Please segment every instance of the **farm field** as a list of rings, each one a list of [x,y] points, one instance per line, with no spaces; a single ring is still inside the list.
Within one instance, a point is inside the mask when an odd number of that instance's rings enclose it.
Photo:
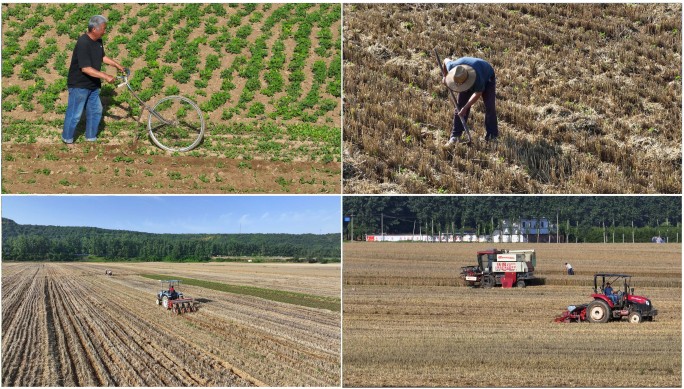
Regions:
[[[344,7],[344,84],[345,98],[343,191],[351,193],[681,193],[681,110],[682,94],[681,65],[681,4],[420,4],[349,4]],[[473,146],[442,147],[449,138],[454,112],[432,49],[437,48],[442,58],[468,56],[486,59],[495,68],[499,141],[492,146],[484,143],[484,107],[479,100],[472,108],[468,124],[474,139]]]
[[[343,306],[343,386],[355,387],[400,386],[427,386],[465,387],[469,386],[526,387],[560,386],[573,387],[681,387],[681,244],[501,244],[495,248],[534,248],[537,252],[537,276],[546,278],[546,285],[507,289],[471,289],[461,285],[458,276],[461,266],[474,264],[476,251],[495,246],[491,244],[354,243],[344,245]],[[589,302],[593,272],[623,272],[633,275],[632,284],[636,293],[651,298],[659,313],[654,321],[635,325],[626,322],[563,324],[553,322],[569,305]],[[574,277],[563,276],[563,265],[567,260],[577,269]]]
[[[311,308],[193,286],[183,286],[181,291],[200,302],[200,309],[194,313],[175,315],[154,304],[159,282],[142,277],[147,268],[134,272],[129,265],[81,263],[13,263],[2,263],[2,383],[8,386],[340,386],[340,312]],[[180,277],[201,276],[203,264],[179,266],[164,264],[159,269]],[[315,271],[301,272],[281,269],[284,275],[312,286]],[[231,271],[232,263],[213,268],[216,280]],[[337,269],[339,286],[339,265],[330,265],[320,270],[324,284],[332,284],[325,274],[331,269]],[[301,290],[314,294],[317,288],[300,285]],[[114,275],[110,277],[104,275],[104,268],[112,269]]]
[[[335,4],[2,4],[2,191],[9,193],[341,193],[341,8]],[[108,18],[107,32],[103,38],[106,54],[132,70],[131,87],[149,104],[169,95],[183,95],[195,101],[201,109],[207,126],[203,143],[188,153],[168,153],[154,146],[147,134],[147,111],[141,117],[141,106],[128,90],[104,83],[101,91],[104,113],[97,144],[85,142],[83,120],[77,129],[76,146],[62,145],[61,134],[67,99],[66,77],[76,38],[85,31],[89,17],[99,14]],[[113,75],[117,69],[104,67],[104,71]]]

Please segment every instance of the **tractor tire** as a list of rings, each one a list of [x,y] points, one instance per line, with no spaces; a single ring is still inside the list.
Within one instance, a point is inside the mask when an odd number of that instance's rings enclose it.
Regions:
[[[162,299],[162,304],[164,308],[168,309],[169,307],[169,300],[167,296],[163,296]]]
[[[642,316],[639,312],[635,311],[629,314],[628,319],[630,323],[640,323],[642,320]]]
[[[483,275],[481,283],[483,288],[491,288],[495,286],[496,280],[495,282],[495,277],[491,275]]]
[[[609,321],[611,314],[610,308],[607,303],[601,300],[595,300],[588,304],[587,309],[587,320],[592,323],[605,323]]]
[[[157,299],[156,298],[156,303],[157,305],[161,305],[161,300]]]
[[[519,288],[524,288],[526,287],[526,283],[525,280],[519,280],[516,282],[516,286]]]

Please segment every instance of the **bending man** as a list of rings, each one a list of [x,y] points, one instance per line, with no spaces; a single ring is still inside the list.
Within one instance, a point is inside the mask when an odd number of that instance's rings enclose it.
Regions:
[[[452,131],[447,146],[458,143],[464,129],[461,118],[467,123],[470,108],[482,97],[485,107],[485,115],[486,141],[494,141],[498,136],[498,126],[495,103],[496,78],[493,67],[487,62],[481,59],[470,57],[463,57],[456,60],[445,58],[444,65],[448,73],[443,79],[443,83],[458,94],[457,101],[457,107],[455,111]]]

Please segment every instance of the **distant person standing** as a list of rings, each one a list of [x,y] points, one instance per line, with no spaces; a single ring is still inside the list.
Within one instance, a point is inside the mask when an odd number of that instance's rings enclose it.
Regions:
[[[110,83],[115,83],[116,77],[101,72],[102,63],[116,67],[120,72],[125,68],[117,62],[105,55],[102,38],[106,32],[107,20],[104,16],[97,15],[90,18],[87,32],[78,38],[72,54],[67,83],[69,95],[62,136],[63,142],[70,145],[74,143],[74,135],[76,127],[85,108],[86,116],[86,122],[85,137],[87,141],[96,142],[99,124],[101,120],[103,108],[99,97],[102,79]]]
[[[443,79],[443,83],[449,88],[458,93],[457,102],[451,135],[446,147],[458,143],[464,129],[461,119],[467,123],[470,108],[482,97],[485,107],[485,115],[486,141],[495,141],[498,136],[498,126],[495,101],[496,81],[494,69],[488,62],[478,58],[468,57],[462,57],[455,60],[444,58],[444,65],[448,74]]]
[[[574,275],[574,270],[571,264],[570,264],[566,262],[565,265],[567,275]]]

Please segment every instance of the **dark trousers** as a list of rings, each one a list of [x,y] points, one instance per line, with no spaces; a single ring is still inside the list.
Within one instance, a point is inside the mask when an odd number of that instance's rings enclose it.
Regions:
[[[485,106],[485,117],[486,139],[494,138],[498,137],[498,125],[495,102],[496,80],[494,75],[486,84],[481,97]],[[464,128],[458,115],[461,107],[465,106],[473,93],[471,90],[459,93],[458,92],[457,103],[458,109],[454,112],[453,129],[452,127],[451,137],[459,138],[462,135]],[[464,117],[466,124],[469,116],[469,110]]]
[[[567,270],[567,274],[570,275],[574,275],[574,270],[571,268]]]

